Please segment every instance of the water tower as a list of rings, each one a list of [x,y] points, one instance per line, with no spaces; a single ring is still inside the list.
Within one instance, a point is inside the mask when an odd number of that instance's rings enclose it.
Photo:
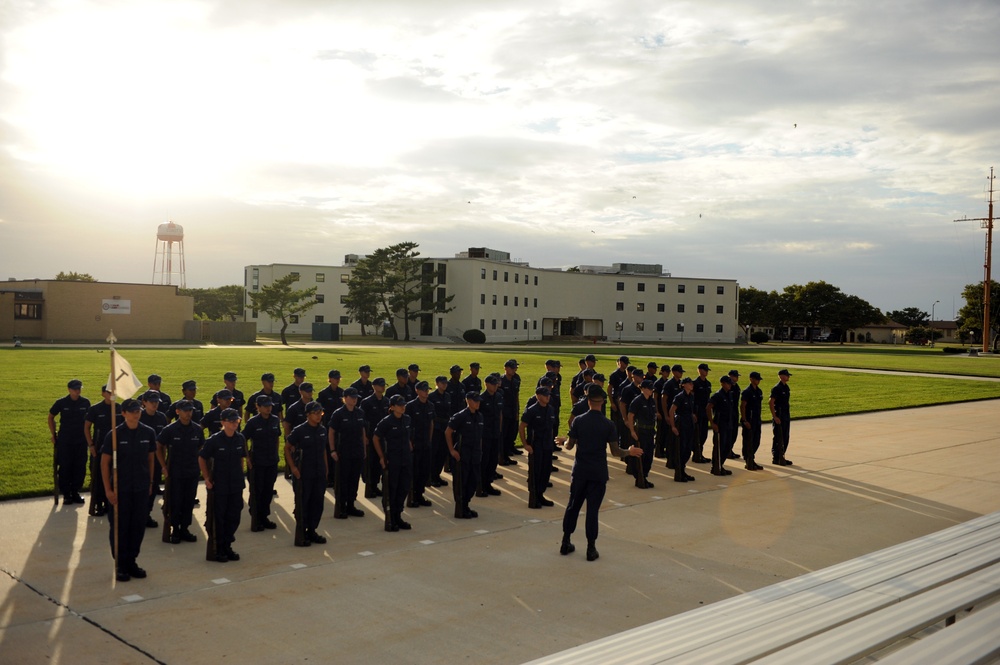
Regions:
[[[186,288],[183,234],[183,227],[171,221],[158,225],[152,284],[178,285],[182,288]]]

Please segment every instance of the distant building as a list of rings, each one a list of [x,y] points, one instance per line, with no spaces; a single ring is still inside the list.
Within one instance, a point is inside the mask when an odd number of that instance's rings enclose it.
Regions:
[[[738,283],[733,279],[677,277],[664,273],[660,265],[622,264],[580,267],[579,272],[531,267],[525,263],[511,262],[508,253],[486,248],[472,248],[452,258],[428,258],[426,262],[437,278],[435,299],[453,297],[450,313],[424,315],[410,323],[411,339],[430,341],[459,341],[465,329],[481,329],[489,342],[564,339],[590,340],[594,338],[640,342],[734,343],[738,334]],[[244,273],[247,291],[255,291],[292,272],[299,274],[300,288],[316,287],[322,302],[289,325],[289,334],[310,334],[312,322],[341,323],[341,334],[360,335],[360,326],[350,320],[343,303],[353,265],[335,266],[274,264],[246,266]],[[248,299],[245,320],[256,322],[258,333],[278,333],[282,324],[251,308]],[[394,322],[402,337],[402,321]]]
[[[104,342],[112,328],[121,342],[183,340],[185,324],[193,319],[193,297],[178,295],[178,286],[103,282],[88,282],[45,280],[14,280],[0,283],[0,339],[11,339],[15,336],[23,340]]]

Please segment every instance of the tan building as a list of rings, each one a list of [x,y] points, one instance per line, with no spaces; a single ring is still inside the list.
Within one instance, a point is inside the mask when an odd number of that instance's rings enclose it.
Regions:
[[[15,336],[23,340],[62,341],[105,341],[111,329],[120,342],[183,340],[185,322],[193,320],[193,297],[179,295],[177,286],[102,282],[85,282],[46,280],[13,280],[0,284],[0,339],[10,340]]]

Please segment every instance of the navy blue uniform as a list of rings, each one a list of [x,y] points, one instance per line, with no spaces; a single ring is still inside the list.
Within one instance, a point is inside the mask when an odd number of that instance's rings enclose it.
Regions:
[[[713,423],[718,429],[713,431],[712,472],[716,474],[722,471],[725,463],[729,456],[729,448],[732,431],[732,398],[729,392],[721,389],[712,395],[709,402],[712,407],[712,417]]]
[[[386,494],[391,523],[396,525],[400,522],[406,498],[411,486],[412,478],[411,418],[404,414],[399,418],[390,413],[379,422],[374,431],[374,436],[378,437],[380,446],[385,459],[388,472],[388,487],[382,487]]]
[[[152,428],[157,435],[168,425],[168,421],[167,416],[158,410],[151,415],[143,408],[140,417],[140,423]],[[153,477],[154,493],[149,498],[149,512],[152,513],[156,493],[159,491],[160,484],[162,476],[162,471],[158,459],[154,459],[154,473]],[[150,522],[149,526],[155,526],[154,522]]]
[[[555,412],[550,403],[544,407],[537,401],[523,411],[520,421],[526,423],[526,441],[532,447],[534,459],[533,464],[534,486],[535,497],[541,498],[547,488],[551,476],[554,448],[554,430],[556,418]]]
[[[671,407],[674,411],[674,425],[677,429],[677,456],[674,460],[674,481],[686,481],[686,464],[692,452],[694,439],[697,431],[697,425],[695,421],[695,415],[696,407],[693,395],[688,393],[682,389],[674,398]],[[703,415],[698,421],[705,419]]]
[[[106,435],[110,432],[112,427],[122,423],[121,410],[120,404],[114,403],[115,423],[111,422],[112,405],[102,401],[91,406],[87,413],[85,420],[85,427],[92,426],[92,432],[91,441],[94,447],[91,453],[89,462],[91,477],[91,504],[89,514],[99,516],[106,514],[108,507],[100,467],[100,449]]]
[[[504,406],[503,397],[498,388],[492,395],[488,389],[481,393],[481,399],[479,409],[483,419],[482,454],[477,490],[485,492],[491,487],[496,475],[500,452],[501,432],[502,419]]]
[[[301,476],[295,480],[295,492],[300,493],[298,503],[302,506],[303,515],[296,515],[296,520],[302,520],[306,533],[314,533],[319,524],[323,511],[327,473],[328,441],[328,430],[323,424],[313,425],[305,421],[292,430],[287,439],[293,458]]]
[[[116,427],[117,447],[117,487],[113,468],[109,476],[109,484],[118,497],[117,518],[119,523],[118,542],[118,571],[128,573],[136,564],[149,517],[148,501],[151,491],[151,479],[156,436],[154,430],[137,422],[137,427],[131,430],[125,423]],[[112,433],[108,433],[101,448],[102,460],[106,457],[110,467],[113,457]],[[115,511],[109,511],[109,542],[114,557]]]
[[[643,454],[639,461],[642,465],[643,477],[648,477],[652,464],[654,449],[654,439],[657,409],[655,401],[652,397],[647,398],[641,393],[633,398],[629,405],[628,412],[633,415],[633,426],[638,436],[637,444],[642,448]],[[636,482],[640,482],[640,478],[636,474]]]
[[[183,425],[179,420],[170,424],[161,431],[157,437],[157,441],[164,449],[168,472],[166,482],[169,486],[169,490],[166,494],[169,499],[169,511],[171,526],[180,531],[187,531],[192,523],[192,516],[200,472],[198,461],[198,455],[205,441],[203,428],[192,421],[187,425]]]
[[[243,507],[244,471],[244,459],[247,455],[245,437],[240,432],[234,432],[232,436],[227,436],[226,431],[219,431],[207,439],[199,454],[202,459],[211,460],[211,475],[214,497],[214,510],[216,549],[220,552],[230,552],[235,538],[235,533],[239,525]]]
[[[675,454],[679,443],[677,436],[673,434],[667,419],[667,414],[677,394],[682,391],[679,379],[672,377],[664,383],[661,390],[661,401],[663,405],[663,409],[662,413],[663,419],[661,423],[664,434],[664,445],[667,458],[666,467],[672,469],[676,458]]]
[[[761,415],[763,394],[761,388],[751,385],[742,391],[741,400],[745,417],[742,422],[742,453],[748,468],[756,464],[755,456],[760,444],[762,429],[762,422]]]
[[[418,398],[407,403],[405,413],[411,420],[411,428],[413,451],[412,477],[410,500],[411,507],[424,499],[424,492],[430,481],[431,461],[431,449],[432,429],[434,422],[435,406],[428,400],[423,402]]]
[[[194,399],[186,400],[186,398],[182,398],[170,406],[166,414],[169,421],[173,421],[177,419],[177,402],[184,400],[189,401],[193,405],[192,414],[192,423],[201,424],[205,414],[204,407],[201,401]]]
[[[453,488],[453,495],[457,505],[461,506],[463,514],[469,510],[469,504],[476,488],[476,473],[481,468],[482,455],[483,416],[478,410],[474,413],[466,408],[453,415],[447,427],[452,430],[452,440],[454,448],[459,452],[460,460],[454,463],[461,465],[462,488],[456,483]]]
[[[440,475],[443,469],[447,469],[446,465],[449,457],[447,445],[444,432],[452,414],[451,397],[449,393],[436,390],[429,394],[429,402],[433,405],[434,411],[433,419],[434,427],[432,434],[430,471],[428,483],[434,486],[441,486],[445,484]]]
[[[501,437],[501,446],[500,459],[508,459],[515,454],[515,442],[517,435],[520,410],[519,394],[520,384],[520,378],[516,375],[509,378],[505,375],[501,377],[499,390],[502,394],[503,404],[503,419]]]
[[[365,458],[365,413],[358,405],[351,411],[345,406],[334,412],[330,419],[329,428],[333,432],[334,448],[338,455],[337,466],[341,481],[336,485],[335,500],[340,505],[339,514],[345,514],[355,506],[361,473]]]
[[[696,462],[706,461],[703,455],[704,445],[707,440],[709,428],[705,410],[712,393],[712,385],[709,380],[699,377],[693,380],[693,393],[696,413],[698,421],[695,437],[692,443],[692,460]]]
[[[580,511],[585,502],[587,506],[585,522],[586,537],[589,543],[595,542],[598,536],[598,511],[604,497],[609,476],[606,451],[610,444],[613,455],[622,456],[618,443],[618,432],[615,424],[598,412],[589,410],[585,413],[575,418],[569,430],[569,438],[577,448],[572,473],[569,499],[563,521],[563,534],[571,534],[575,531]]]
[[[366,381],[360,378],[349,385],[358,391],[359,395],[359,402],[374,394],[374,388],[371,381]]]
[[[365,462],[365,497],[370,498],[381,495],[378,487],[381,480],[382,472],[378,457],[373,447],[372,438],[377,425],[388,413],[388,400],[384,395],[380,398],[374,393],[360,403],[366,422],[366,429],[369,442]]]
[[[58,477],[59,491],[70,503],[74,496],[78,495],[83,486],[86,476],[88,450],[84,430],[84,424],[91,405],[89,400],[81,396],[75,400],[66,395],[55,402],[49,410],[50,415],[59,417],[59,425],[56,437],[56,448],[55,453],[58,464]]]
[[[264,389],[252,394],[246,404],[246,409],[247,419],[258,414],[257,397],[264,395],[268,396],[272,401],[272,416],[277,416],[280,421],[283,411],[283,404],[280,395],[272,390],[271,392],[265,392]]]
[[[772,421],[773,438],[772,447],[773,462],[783,461],[788,447],[790,435],[790,389],[787,383],[779,381],[772,389],[770,396],[774,401],[774,414],[781,422],[779,423]]]
[[[385,392],[385,397],[388,399],[395,395],[401,395],[407,403],[416,398],[416,393],[414,387],[408,381],[401,384],[397,382],[397,383],[387,388]]]
[[[265,522],[270,514],[271,506],[279,459],[278,449],[282,432],[279,417],[274,414],[272,406],[272,412],[266,419],[259,413],[248,420],[242,432],[248,443],[248,455],[251,465],[248,473],[253,475],[253,493],[251,510],[257,521],[261,523]]]

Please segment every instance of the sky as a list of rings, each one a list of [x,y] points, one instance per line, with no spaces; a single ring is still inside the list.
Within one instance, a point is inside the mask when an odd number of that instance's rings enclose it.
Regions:
[[[103,281],[152,282],[157,226],[171,220],[184,228],[187,285],[196,288],[242,283],[244,265],[276,263],[340,265],[346,253],[362,254],[404,240],[417,242],[422,256],[448,257],[472,247],[492,247],[539,268],[657,262],[674,276],[729,278],[765,290],[824,279],[886,311],[912,306],[948,319],[962,304],[962,287],[983,280],[984,233],[978,222],[952,223],[957,217],[985,217],[989,169],[1000,164],[1000,9],[996,0],[823,1],[744,0],[716,1],[371,0],[61,1],[0,0],[0,279],[51,278],[61,271],[87,272]]]

